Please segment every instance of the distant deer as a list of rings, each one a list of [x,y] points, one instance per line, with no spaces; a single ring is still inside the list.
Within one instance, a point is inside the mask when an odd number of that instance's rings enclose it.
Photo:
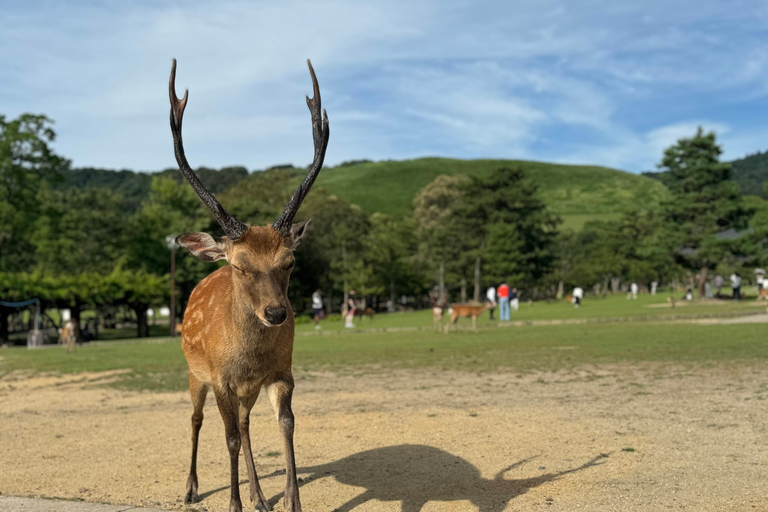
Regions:
[[[433,325],[434,329],[438,332],[442,330],[442,319],[445,309],[446,302],[444,299],[440,301],[436,299],[430,290],[429,295],[430,301],[432,305],[433,321]]]
[[[250,483],[250,496],[258,511],[272,510],[259,484],[252,456],[249,432],[249,414],[262,388],[266,389],[276,415],[284,443],[287,479],[284,501],[285,511],[300,512],[301,508],[296,474],[293,443],[294,423],[291,401],[294,384],[291,369],[294,334],[294,313],[287,296],[287,289],[294,262],[293,251],[306,231],[309,221],[293,224],[294,216],[314,182],[322,166],[329,137],[328,115],[322,110],[319,87],[313,68],[308,60],[314,95],[307,103],[311,114],[314,148],[314,158],[306,176],[272,226],[250,226],[243,224],[223,208],[214,196],[207,191],[186,160],[182,140],[182,119],[188,98],[188,91],[180,101],[175,92],[176,62],[174,58],[169,84],[171,105],[170,122],[176,158],[181,172],[227,234],[219,239],[205,233],[185,233],[175,241],[201,261],[212,262],[224,259],[230,264],[215,271],[199,283],[190,296],[183,323],[182,345],[189,367],[190,390],[194,411],[192,415],[192,457],[184,501],[188,503],[199,501],[196,465],[199,430],[202,424],[204,404],[208,391],[212,389],[224,423],[231,470],[230,512],[242,512],[238,481],[238,455],[242,447]]]
[[[451,325],[455,325],[459,317],[464,317],[471,318],[472,322],[472,330],[476,330],[477,326],[477,318],[489,307],[489,303],[487,302],[481,305],[452,304],[449,309],[450,319],[449,323],[445,327],[446,334],[451,326]]]
[[[68,353],[74,351],[77,343],[79,341],[80,335],[79,323],[74,319],[70,319],[65,322],[59,330],[60,337],[59,338],[58,343],[64,346]]]

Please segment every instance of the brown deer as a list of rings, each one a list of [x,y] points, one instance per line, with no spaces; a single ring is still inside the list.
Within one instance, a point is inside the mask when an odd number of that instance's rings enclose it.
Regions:
[[[472,322],[472,331],[476,330],[477,326],[477,318],[489,307],[489,303],[487,302],[481,305],[453,304],[449,307],[450,320],[445,327],[445,333],[448,333],[451,326],[455,326],[458,318],[463,317],[471,318]]]
[[[174,58],[169,84],[171,107],[170,121],[176,158],[182,174],[211,211],[227,236],[218,238],[205,233],[185,233],[175,241],[201,261],[212,262],[224,259],[230,264],[215,271],[199,283],[191,294],[183,321],[182,345],[189,367],[190,391],[194,411],[192,415],[192,457],[185,498],[186,503],[199,501],[196,467],[198,437],[203,419],[203,408],[208,391],[212,389],[225,426],[225,434],[230,457],[231,481],[229,512],[242,511],[238,478],[238,456],[242,447],[250,484],[250,496],[258,511],[272,510],[259,484],[252,456],[249,432],[249,415],[262,387],[266,390],[276,415],[284,443],[287,480],[284,503],[287,512],[301,512],[296,473],[293,442],[294,424],[291,401],[294,384],[291,369],[294,334],[294,313],[287,296],[289,278],[294,265],[293,251],[307,230],[308,222],[293,224],[295,214],[314,182],[322,166],[329,137],[328,115],[321,108],[319,87],[312,65],[308,62],[314,93],[307,101],[311,116],[314,146],[314,158],[306,176],[272,226],[249,226],[241,223],[221,206],[215,197],[207,191],[187,162],[182,142],[182,118],[188,99],[188,91],[180,101],[175,93],[176,62]]]

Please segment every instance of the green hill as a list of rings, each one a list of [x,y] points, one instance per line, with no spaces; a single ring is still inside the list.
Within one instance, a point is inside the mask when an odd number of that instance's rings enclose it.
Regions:
[[[765,197],[763,186],[764,183],[768,182],[768,152],[764,153],[758,152],[732,162],[732,178],[739,186],[741,193],[745,195],[755,195]]]
[[[438,158],[424,158],[415,160],[378,162],[325,168],[318,177],[316,186],[323,187],[346,201],[357,204],[370,213],[404,214],[411,210],[415,193],[441,174],[482,175],[500,167],[519,167],[539,185],[539,192],[552,211],[562,217],[566,227],[580,229],[586,221],[609,219],[633,207],[655,204],[667,194],[666,187],[658,181],[642,176],[604,167],[564,165],[538,162],[509,160],[462,160]]]
[[[315,187],[322,187],[348,202],[357,204],[370,213],[379,212],[404,216],[411,211],[414,197],[418,191],[441,174],[482,175],[500,167],[519,167],[539,185],[539,194],[552,211],[563,218],[565,227],[580,229],[586,221],[610,219],[633,207],[655,204],[668,193],[663,183],[650,178],[604,167],[564,165],[538,162],[509,160],[462,160],[439,158],[422,158],[417,160],[348,163],[322,169]],[[281,166],[248,174],[244,167],[231,167],[218,170],[201,168],[196,172],[211,191],[222,196],[223,201],[247,201],[249,193],[285,187],[281,192],[286,194],[304,177],[305,171],[291,166]],[[58,187],[64,189],[72,187],[87,188],[96,186],[110,188],[122,194],[128,211],[134,211],[149,192],[150,182],[153,174],[170,175],[181,183],[183,179],[177,170],[169,169],[155,173],[141,173],[84,168],[69,170]]]

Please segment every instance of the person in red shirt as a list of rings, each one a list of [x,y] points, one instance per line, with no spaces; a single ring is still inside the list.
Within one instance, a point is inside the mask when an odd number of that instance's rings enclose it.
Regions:
[[[497,292],[499,297],[500,311],[500,321],[510,321],[510,297],[509,299],[510,290],[509,286],[505,282],[498,287]]]

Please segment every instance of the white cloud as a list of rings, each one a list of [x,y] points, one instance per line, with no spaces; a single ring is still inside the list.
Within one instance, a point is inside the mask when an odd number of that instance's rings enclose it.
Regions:
[[[765,122],[742,105],[758,102],[768,94],[764,78],[768,62],[762,30],[768,19],[768,7],[756,1],[743,2],[739,8],[713,0],[627,2],[542,0],[517,2],[421,1],[376,2],[328,1],[247,2],[222,0],[213,10],[208,2],[48,4],[45,10],[23,2],[0,10],[0,104],[10,117],[26,111],[46,113],[57,121],[58,150],[79,165],[157,169],[174,165],[167,124],[167,82],[171,56],[179,59],[177,89],[190,88],[190,101],[185,121],[185,140],[192,165],[222,166],[235,163],[258,168],[281,162],[306,163],[311,157],[310,126],[303,95],[312,90],[303,59],[313,58],[333,131],[327,161],[331,164],[354,158],[401,158],[432,154],[461,157],[509,157],[596,163],[641,171],[660,159],[661,150],[701,120],[722,133],[727,155],[761,149]]]

